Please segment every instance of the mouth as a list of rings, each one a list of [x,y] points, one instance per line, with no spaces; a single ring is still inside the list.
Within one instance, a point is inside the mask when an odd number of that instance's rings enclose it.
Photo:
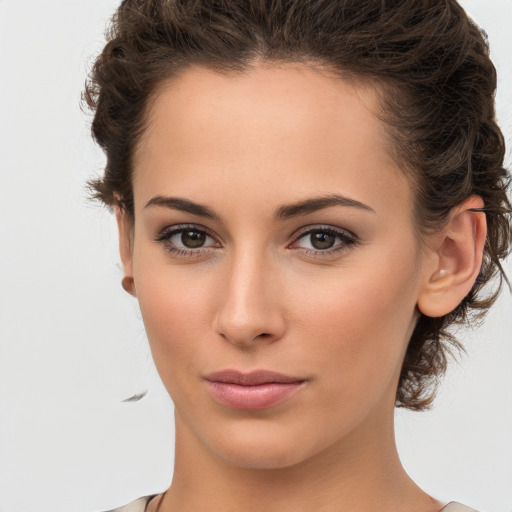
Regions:
[[[284,401],[292,395],[303,386],[306,380],[304,379],[266,370],[259,370],[248,373],[243,373],[236,370],[226,370],[210,374],[204,377],[209,391],[214,399],[223,405],[236,409],[256,410],[268,408]]]

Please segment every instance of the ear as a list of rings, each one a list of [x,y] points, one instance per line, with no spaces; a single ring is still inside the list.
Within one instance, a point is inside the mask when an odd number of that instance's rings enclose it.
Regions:
[[[133,270],[132,247],[133,249],[133,218],[122,208],[118,205],[114,205],[114,210],[118,226],[119,240],[119,251],[124,272],[124,276],[122,280],[122,286],[127,292],[136,297],[136,292],[134,283]]]
[[[432,257],[429,264],[421,292],[418,299],[418,309],[425,315],[431,317],[441,317],[454,310],[471,290],[479,273],[483,258],[483,253],[487,232],[487,227],[485,213],[472,210],[484,208],[483,200],[478,196],[471,196],[461,204],[453,209],[446,225],[442,232],[433,236],[430,247]]]

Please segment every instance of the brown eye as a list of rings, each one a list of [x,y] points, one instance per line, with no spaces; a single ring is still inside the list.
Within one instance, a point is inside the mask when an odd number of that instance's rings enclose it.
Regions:
[[[188,248],[195,248],[202,247],[206,240],[206,233],[192,230],[187,230],[182,232],[181,237],[181,241],[184,246]]]
[[[198,227],[184,225],[186,226],[173,226],[165,229],[154,241],[161,243],[165,250],[175,255],[191,257],[198,256],[209,250],[220,248],[221,244],[207,231]]]
[[[336,239],[336,235],[327,232],[317,231],[319,232],[314,232],[310,234],[310,240],[312,247],[319,250],[331,248],[334,244]]]
[[[289,248],[297,249],[306,254],[317,256],[328,256],[341,251],[349,249],[350,246],[354,246],[357,242],[356,236],[346,230],[330,226],[318,227],[303,232]]]

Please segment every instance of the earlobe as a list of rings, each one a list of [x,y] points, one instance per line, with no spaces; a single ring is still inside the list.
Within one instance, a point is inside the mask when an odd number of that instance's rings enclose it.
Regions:
[[[136,293],[133,272],[132,250],[133,238],[133,220],[127,212],[118,205],[114,205],[114,210],[117,222],[119,237],[119,251],[124,273],[124,276],[121,283],[124,290],[136,297]]]
[[[425,281],[418,299],[418,309],[425,315],[431,317],[441,317],[454,310],[471,290],[480,271],[487,232],[486,217],[482,211],[475,211],[484,208],[483,200],[477,196],[472,196],[458,206],[453,208],[448,221],[441,234],[436,235],[435,257],[431,259],[433,266],[426,270]]]

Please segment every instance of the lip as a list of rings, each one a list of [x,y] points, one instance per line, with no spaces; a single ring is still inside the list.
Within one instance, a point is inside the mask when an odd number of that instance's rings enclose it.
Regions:
[[[231,408],[238,409],[255,410],[268,408],[284,401],[297,391],[304,384],[305,379],[266,370],[258,370],[247,373],[243,373],[236,370],[222,370],[208,375],[204,377],[209,391],[216,401]]]

